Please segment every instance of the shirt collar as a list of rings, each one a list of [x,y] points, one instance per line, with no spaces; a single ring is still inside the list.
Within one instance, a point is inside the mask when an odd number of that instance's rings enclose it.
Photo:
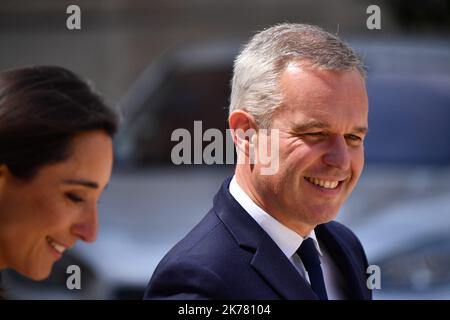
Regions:
[[[272,239],[287,257],[290,258],[295,254],[297,250],[305,239],[309,238],[313,239],[314,243],[319,254],[319,255],[323,256],[317,240],[314,230],[305,238],[304,238],[294,231],[285,226],[256,204],[237,183],[235,176],[233,176],[229,186],[230,193],[243,208],[262,228]]]

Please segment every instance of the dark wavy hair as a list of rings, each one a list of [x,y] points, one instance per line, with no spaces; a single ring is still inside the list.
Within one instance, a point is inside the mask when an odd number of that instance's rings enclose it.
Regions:
[[[2,275],[0,271],[0,300],[5,300],[5,295],[4,297],[5,291],[2,287],[1,285]]]
[[[5,164],[13,175],[24,180],[32,179],[41,166],[63,161],[69,156],[71,140],[79,133],[96,130],[102,130],[113,138],[118,126],[118,118],[115,112],[106,105],[98,94],[84,81],[71,71],[58,66],[31,66],[4,71],[0,73],[0,165]],[[0,287],[0,300],[4,298],[4,290]]]
[[[55,66],[33,66],[9,70],[0,73],[0,164],[5,164],[14,176],[24,179],[31,179],[41,166],[65,160],[69,155],[69,148],[72,138],[79,133],[95,130],[102,130],[112,137],[117,130],[118,120],[116,113],[105,104],[100,96],[84,81],[72,72],[64,68]]]

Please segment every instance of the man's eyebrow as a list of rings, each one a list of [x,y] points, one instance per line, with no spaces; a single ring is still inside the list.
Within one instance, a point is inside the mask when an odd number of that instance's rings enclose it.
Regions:
[[[296,132],[303,132],[308,131],[314,129],[326,129],[330,128],[330,125],[324,122],[316,120],[311,120],[307,122],[295,125],[293,129]]]
[[[63,181],[64,184],[79,185],[94,189],[96,189],[98,188],[98,184],[95,182],[90,181],[86,180],[79,180],[69,179]]]
[[[307,122],[302,124],[298,124],[293,127],[294,132],[306,132],[310,130],[319,129],[329,129],[330,125],[325,122],[324,122],[317,120],[311,120]],[[353,128],[352,132],[362,134],[367,134],[369,130],[366,126],[361,126]]]
[[[356,133],[363,134],[364,134],[364,135],[368,133],[369,129],[367,127],[363,126],[364,127],[357,127],[352,130]]]

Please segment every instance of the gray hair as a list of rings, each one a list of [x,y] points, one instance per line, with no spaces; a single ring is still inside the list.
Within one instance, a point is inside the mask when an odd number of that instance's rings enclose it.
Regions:
[[[313,67],[329,70],[344,71],[356,68],[365,78],[365,71],[361,60],[353,50],[336,36],[316,26],[303,24],[292,24],[284,23],[266,29],[256,34],[244,47],[234,62],[234,67],[229,112],[239,109],[245,110],[254,116],[258,126],[266,129],[270,126],[272,114],[282,104],[282,96],[278,83],[279,78],[289,62],[299,59],[309,60]]]

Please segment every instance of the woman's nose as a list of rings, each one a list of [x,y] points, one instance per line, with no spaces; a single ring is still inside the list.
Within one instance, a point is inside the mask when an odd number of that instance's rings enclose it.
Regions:
[[[73,225],[72,229],[72,233],[82,240],[88,242],[95,242],[97,235],[98,224],[98,220],[97,209],[93,209],[92,211],[87,213],[80,221]]]

